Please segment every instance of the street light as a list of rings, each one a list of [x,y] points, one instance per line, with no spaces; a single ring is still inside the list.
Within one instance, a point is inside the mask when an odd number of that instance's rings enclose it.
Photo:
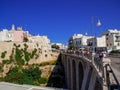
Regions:
[[[99,18],[98,17],[92,17],[92,28],[93,40],[92,49],[92,53],[95,53],[95,34],[94,29],[94,25],[95,21],[94,23],[95,19],[96,18],[97,18],[97,21],[96,26],[99,26],[97,27],[101,26],[101,23]]]

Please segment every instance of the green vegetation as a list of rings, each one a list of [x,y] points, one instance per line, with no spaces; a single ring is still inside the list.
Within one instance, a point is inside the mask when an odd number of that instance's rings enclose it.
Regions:
[[[15,64],[20,67],[21,67],[26,64],[28,64],[28,62],[31,61],[29,60],[34,58],[37,59],[39,58],[39,55],[37,53],[37,49],[35,48],[32,52],[28,52],[28,46],[25,42],[24,47],[25,48],[20,48],[20,45],[16,45],[14,42],[14,49],[13,47],[12,52],[10,56],[9,56],[11,61],[14,61],[14,65]]]
[[[56,62],[58,61],[54,60],[52,61],[51,61],[47,62],[49,61],[40,63],[40,66],[52,65],[56,65]]]
[[[39,81],[41,77],[41,72],[37,66],[37,65],[33,67],[30,67],[28,64],[26,68],[23,67],[27,65],[30,60],[30,59],[35,58],[35,59],[39,57],[38,52],[37,54],[37,49],[35,48],[32,52],[28,52],[28,45],[26,44],[24,44],[24,48],[21,48],[20,44],[18,45],[14,43],[13,46],[12,52],[10,56],[9,55],[9,59],[5,59],[5,54],[6,56],[7,51],[2,52],[1,54],[1,58],[3,58],[2,63],[0,66],[0,73],[4,72],[3,71],[3,68],[4,66],[9,64],[10,66],[11,64],[9,72],[6,75],[2,80],[1,78],[1,80],[14,83],[23,84],[29,84],[36,85],[40,85]]]
[[[16,64],[20,66],[24,65],[25,63],[24,59],[21,57],[23,57],[23,53],[19,48],[17,45],[15,51],[15,56]]]
[[[109,53],[120,53],[120,51],[118,50],[113,50]]]
[[[76,49],[75,45],[69,45],[68,49],[71,50],[75,50]]]
[[[61,48],[57,45],[55,44],[54,44],[50,47],[57,49]]]
[[[36,55],[37,49],[36,48],[32,51],[31,58],[32,58]]]
[[[22,84],[38,85],[42,84],[46,85],[49,81],[48,79],[48,75],[46,76],[41,77],[41,74],[43,71],[44,73],[44,67],[42,67],[43,69],[40,70],[39,66],[54,65],[58,65],[56,60],[54,60],[47,62],[43,62],[39,64],[33,64],[31,65],[27,63],[32,59],[36,59],[39,58],[39,54],[38,49],[34,48],[33,50],[29,52],[28,49],[28,45],[26,44],[25,43],[23,48],[21,48],[21,46],[14,43],[11,54],[10,55],[8,59],[5,58],[7,51],[2,52],[1,57],[3,59],[1,64],[0,65],[0,71],[1,75],[5,70],[4,71],[4,67],[7,68],[8,72],[7,72],[5,77],[0,78],[0,81],[13,82],[11,83]],[[60,76],[59,78],[60,74],[62,77],[62,75],[64,76],[62,71],[61,70],[57,70],[54,74],[54,76],[58,75],[56,76],[58,77],[52,77],[50,84],[51,83],[53,83],[55,87],[62,87],[63,83],[61,80],[62,80]],[[51,69],[47,71],[47,74],[52,74]],[[42,70],[42,72],[40,71]]]
[[[44,84],[48,82],[48,79],[43,77],[42,76],[39,80],[40,85],[41,84]]]
[[[38,82],[40,78],[41,74],[41,72],[38,67],[35,68],[23,69],[20,71],[18,67],[14,67],[16,68],[12,68],[12,70],[10,70],[6,77],[3,79],[7,82],[9,82],[21,84],[30,84],[34,85],[34,82],[37,81]],[[40,83],[39,84],[40,86]]]
[[[1,58],[5,58],[5,56],[7,52],[8,51],[5,51],[1,53]]]
[[[5,64],[9,64],[13,61],[9,60],[2,60],[2,61],[3,66]]]
[[[3,72],[3,68],[1,64],[0,67],[0,72]]]
[[[24,37],[23,40],[23,42],[28,42],[29,41],[27,37]]]

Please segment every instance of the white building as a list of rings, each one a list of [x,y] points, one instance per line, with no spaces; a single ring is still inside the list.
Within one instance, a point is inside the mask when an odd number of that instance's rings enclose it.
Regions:
[[[106,47],[106,36],[103,36],[99,37],[91,38],[87,40],[87,44],[88,46],[101,47]]]
[[[6,29],[2,29],[4,30],[0,31],[0,41],[13,41],[13,37],[14,39],[13,35],[13,31],[9,31]]]
[[[51,50],[50,39],[46,36],[41,36],[37,35],[39,36],[32,36],[28,37],[29,42],[31,43],[35,43],[35,47],[38,48],[43,49],[43,46],[45,50]]]
[[[70,38],[69,42],[69,46],[71,44],[75,46],[76,48],[77,49],[87,47],[87,40],[91,38],[92,38],[92,36],[88,36],[80,34],[75,34]]]
[[[60,50],[67,49],[67,46],[63,45],[65,44],[59,43],[51,43],[51,45],[55,45],[54,44],[59,46],[59,48]]]
[[[120,49],[120,31],[116,29],[112,30],[110,30],[112,29],[108,30],[105,32],[101,34],[106,36],[106,44],[107,48],[112,50],[119,49]]]
[[[17,27],[17,30],[15,30],[15,26],[13,25],[12,24],[11,30],[5,29],[4,28],[1,32],[0,30],[0,41],[8,41],[19,42],[23,42],[23,38],[28,36],[29,32],[27,31],[23,31],[22,27]]]

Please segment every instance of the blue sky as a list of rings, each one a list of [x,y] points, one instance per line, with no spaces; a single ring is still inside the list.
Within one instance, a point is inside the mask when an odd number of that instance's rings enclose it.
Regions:
[[[71,36],[75,33],[78,33],[85,34],[87,31],[88,35],[93,35],[91,27],[92,27],[91,20],[92,17],[94,17],[94,32],[96,36],[99,36],[101,32],[105,31],[107,29],[119,29],[120,31],[120,0],[0,0],[0,30],[2,30],[4,28],[10,29],[12,24],[15,24],[15,26],[22,26],[24,30],[25,29],[28,30],[31,34],[38,35],[36,34],[42,35],[46,35],[50,38],[51,42],[60,42],[66,44],[70,36]],[[100,27],[96,27],[97,19],[98,16],[102,24]]]

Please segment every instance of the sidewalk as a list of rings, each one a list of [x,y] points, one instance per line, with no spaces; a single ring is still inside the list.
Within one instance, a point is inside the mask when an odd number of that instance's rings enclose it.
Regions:
[[[107,64],[111,64],[111,60],[109,58],[105,57],[104,59],[103,57],[103,66],[105,66]],[[103,82],[103,90],[108,90],[108,88],[107,84],[105,80],[106,76],[105,77],[106,73],[104,69],[104,77],[105,75]]]
[[[103,57],[103,66],[106,64],[110,64],[111,66],[111,60],[109,58],[105,57],[104,59]]]

